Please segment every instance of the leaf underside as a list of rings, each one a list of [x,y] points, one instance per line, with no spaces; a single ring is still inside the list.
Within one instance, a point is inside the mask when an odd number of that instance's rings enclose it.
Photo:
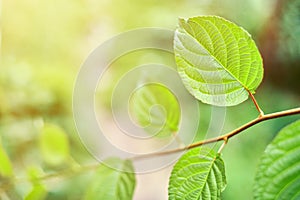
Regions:
[[[220,199],[221,193],[226,187],[226,183],[225,170],[224,163],[220,156],[213,151],[205,148],[196,148],[189,151],[181,157],[174,167],[171,174],[169,182],[169,200],[199,200],[197,199],[206,200],[216,200]]]
[[[177,132],[180,120],[180,106],[175,96],[169,89],[162,85],[153,83],[144,85],[137,89],[132,95],[129,102],[130,104],[130,113],[135,121],[149,134],[161,138],[171,136]]]
[[[92,181],[87,190],[85,198],[86,200],[103,199],[114,199],[131,200],[133,196],[135,185],[135,178],[133,166],[131,161],[127,160],[122,160],[118,158],[111,158],[104,163],[108,163],[110,167],[103,164],[100,165]]]
[[[300,130],[300,120],[294,123],[293,123],[282,129],[271,143],[267,147],[261,159],[256,176],[254,188],[254,196],[256,200],[295,200],[300,199]]]
[[[231,106],[236,105],[244,101],[248,98],[248,92],[255,93],[256,89],[262,81],[263,75],[262,59],[253,39],[244,29],[220,17],[214,16],[202,16],[187,19],[189,20],[180,19],[178,28],[175,33],[174,44],[175,57],[179,73],[185,86],[192,95],[203,102],[208,104],[220,106]]]

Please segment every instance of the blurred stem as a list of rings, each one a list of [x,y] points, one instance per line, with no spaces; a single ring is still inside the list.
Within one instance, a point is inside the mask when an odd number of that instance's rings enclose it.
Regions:
[[[35,178],[38,179],[40,181],[44,181],[61,177],[67,178],[65,177],[70,177],[83,173],[92,171],[98,169],[99,165],[99,163],[95,164],[94,164],[83,166],[78,166],[75,168],[73,167],[69,168],[59,171],[52,173],[47,174],[43,176],[37,177]],[[1,182],[0,183],[0,195],[5,192],[11,189],[15,185],[19,183],[30,182],[30,178],[28,177],[18,177],[20,178],[15,177],[17,178],[12,178],[8,180]]]
[[[0,200],[1,198],[1,194],[7,192],[5,191],[9,191],[15,184],[15,180],[13,179],[7,179],[9,180],[2,181],[1,185],[0,186]]]

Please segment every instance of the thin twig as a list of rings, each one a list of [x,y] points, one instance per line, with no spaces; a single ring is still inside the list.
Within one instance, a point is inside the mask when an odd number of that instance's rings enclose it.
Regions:
[[[160,152],[156,152],[154,153],[136,156],[130,158],[133,160],[143,159],[151,157],[161,156],[179,152],[187,150],[204,145],[224,140],[224,137],[228,139],[249,128],[263,121],[291,115],[300,114],[300,107],[298,108],[292,109],[279,112],[272,113],[270,114],[266,114],[262,116],[260,116],[253,120],[228,133],[224,135],[217,137],[205,140],[200,141],[181,148],[173,149]]]
[[[228,138],[224,138],[224,141],[220,147],[218,151],[218,154],[220,154],[224,148],[225,146],[228,142]]]
[[[264,115],[264,113],[262,109],[261,109],[254,96],[251,92],[247,90],[255,106],[259,113],[259,117],[265,116]]]

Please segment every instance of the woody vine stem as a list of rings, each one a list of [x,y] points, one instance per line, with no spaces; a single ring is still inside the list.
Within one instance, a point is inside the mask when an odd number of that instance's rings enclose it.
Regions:
[[[256,108],[260,115],[256,118],[228,133],[217,137],[197,142],[184,147],[179,148],[160,152],[144,155],[137,156],[130,158],[133,160],[143,159],[151,157],[161,156],[169,154],[176,153],[187,150],[204,145],[217,142],[220,141],[224,141],[220,148],[219,147],[218,153],[220,153],[224,147],[228,142],[228,140],[232,137],[253,126],[261,122],[266,121],[272,119],[293,115],[300,114],[300,107],[292,109],[282,111],[268,114],[264,114],[264,113],[260,107],[252,93],[249,90],[248,92]]]
[[[194,148],[204,145],[221,141],[223,141],[223,143],[217,152],[220,153],[230,138],[255,125],[261,122],[266,121],[271,119],[280,118],[285,116],[289,116],[293,115],[300,114],[300,107],[296,108],[268,114],[265,114],[259,106],[257,102],[252,93],[248,91],[251,98],[256,108],[259,113],[258,117],[254,119],[232,131],[226,134],[213,138],[205,140],[200,141],[186,146],[170,150],[154,153],[143,155],[135,156],[128,159],[137,160],[166,155],[180,152]],[[71,176],[88,171],[97,169],[100,164],[92,164],[94,165],[81,166],[75,169],[68,169],[57,172],[52,174],[48,174],[43,176],[36,178],[40,180],[45,180],[61,176]],[[16,183],[29,181],[27,178],[16,178],[5,182],[0,185],[0,193],[12,187]]]

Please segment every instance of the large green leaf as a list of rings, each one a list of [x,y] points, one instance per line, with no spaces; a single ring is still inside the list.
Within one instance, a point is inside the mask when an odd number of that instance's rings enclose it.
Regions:
[[[180,158],[173,168],[169,182],[169,200],[196,200],[200,199],[205,200],[216,200],[220,199],[221,192],[225,189],[226,185],[225,169],[223,160],[220,158],[219,154],[217,154],[212,150],[201,148],[196,148],[189,151]]]
[[[67,161],[67,160],[69,156],[69,143],[68,138],[65,132],[59,127],[55,125],[50,124],[46,124],[43,129],[41,134],[40,135],[39,140],[40,148],[43,158],[45,162],[51,165],[58,165],[62,164]]]
[[[106,166],[105,164],[101,164],[91,183],[88,187],[85,198],[86,200],[103,199],[109,199],[116,200],[114,199],[127,200],[131,200],[133,196],[135,185],[135,178],[133,166],[131,161],[127,160],[122,160],[118,158],[112,158],[104,162],[110,166]]]
[[[0,142],[0,179],[2,175],[4,177],[9,177],[13,175],[13,170],[11,162],[4,149],[2,146],[1,139]]]
[[[262,81],[263,75],[262,59],[256,46],[250,35],[242,28],[233,23],[226,20],[220,17],[214,16],[203,16],[199,17],[194,17],[187,20],[179,19],[179,28],[175,31],[174,47],[176,62],[178,67],[178,71],[182,79],[185,86],[193,96],[205,103],[220,106],[231,106],[239,104],[248,98],[248,91],[255,94],[255,90]]]
[[[293,200],[300,199],[300,130],[300,120],[294,123],[293,123],[282,129],[272,142],[268,145],[261,159],[256,176],[254,188],[254,195],[255,199],[260,200]]]
[[[169,136],[177,132],[180,119],[180,106],[177,99],[171,91],[162,85],[158,84],[147,84],[137,89],[132,95],[129,102],[130,104],[130,113],[135,121],[141,126],[142,126],[147,133],[159,137],[164,137]]]

